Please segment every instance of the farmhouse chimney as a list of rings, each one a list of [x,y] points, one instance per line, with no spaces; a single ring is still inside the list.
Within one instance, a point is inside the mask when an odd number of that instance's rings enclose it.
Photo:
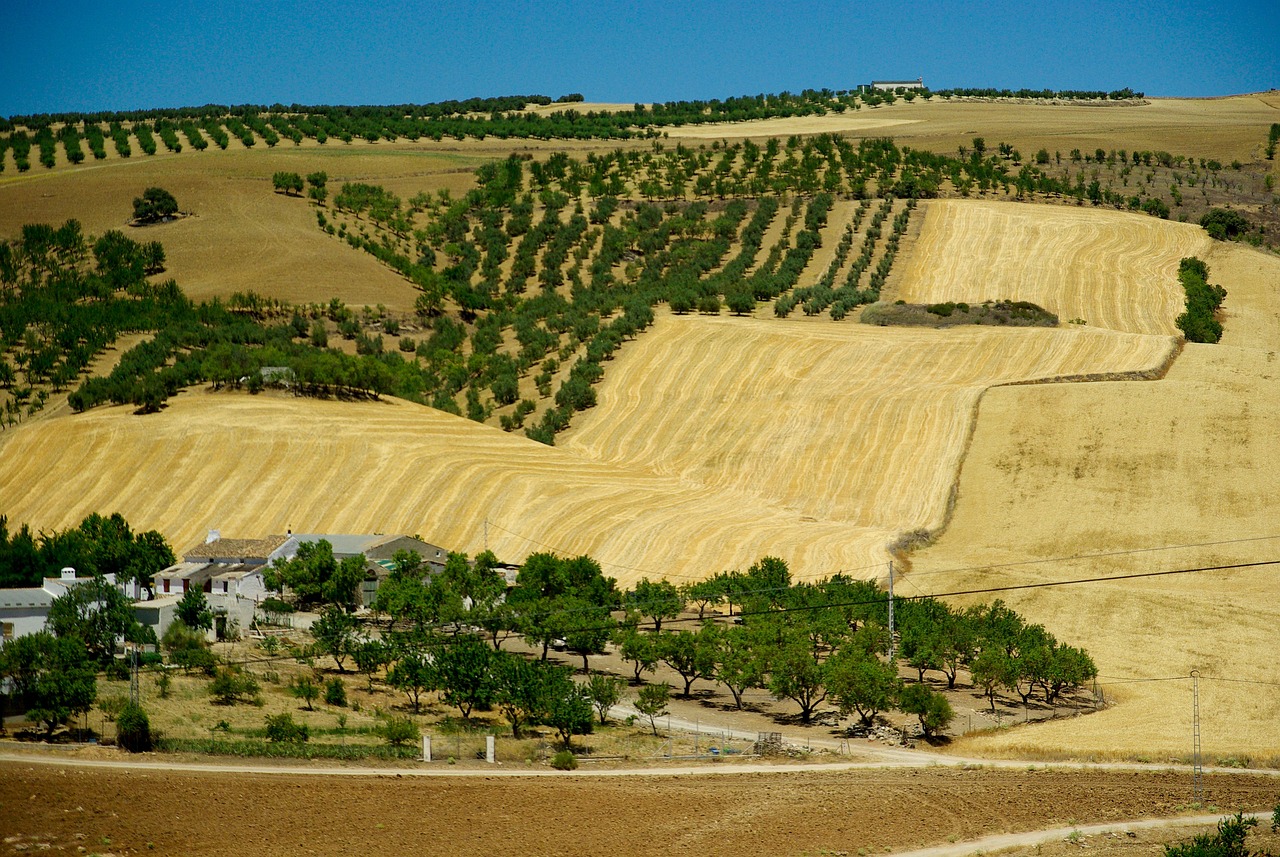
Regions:
[[[216,529],[212,529],[208,531],[206,544],[210,544],[219,540],[220,540],[220,530]]]
[[[77,576],[76,570],[72,567],[63,567],[61,571],[60,579],[64,581],[75,580]]]

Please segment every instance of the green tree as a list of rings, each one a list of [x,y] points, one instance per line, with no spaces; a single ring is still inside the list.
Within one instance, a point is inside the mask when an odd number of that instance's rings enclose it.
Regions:
[[[770,675],[768,684],[770,692],[778,699],[791,699],[800,706],[800,714],[802,723],[809,723],[816,708],[826,697],[824,666],[815,655],[807,640],[793,634],[783,636],[778,649],[771,656],[769,662]]]
[[[467,635],[455,638],[450,642],[441,646],[435,655],[437,685],[444,703],[458,708],[463,718],[468,718],[475,707],[485,708],[492,704],[494,695],[494,683],[492,671],[494,651],[480,639]]]
[[[99,573],[89,580],[71,587],[65,594],[54,599],[49,608],[47,626],[54,635],[63,638],[77,638],[87,650],[91,660],[104,665],[112,658],[117,639],[135,642],[147,642],[147,631],[137,622],[130,603],[123,593]],[[149,641],[154,642],[153,634]]]
[[[895,667],[855,647],[845,647],[839,651],[826,662],[826,686],[843,716],[856,711],[863,726],[870,726],[878,713],[894,708],[902,686]]]
[[[199,669],[212,676],[217,663],[217,657],[211,651],[205,634],[178,621],[174,621],[166,630],[161,642],[161,647],[168,656],[169,662],[183,669],[184,673],[189,674],[193,670]]]
[[[912,684],[903,689],[899,698],[899,706],[905,713],[917,715],[926,738],[932,738],[947,728],[954,716],[952,707],[944,695],[933,691],[925,684]]]
[[[116,736],[117,744],[132,753],[149,751],[153,749],[154,742],[147,713],[137,704],[130,702],[125,705],[116,719]]]
[[[750,605],[751,609],[767,609],[782,606],[789,592],[791,585],[791,577],[787,563],[782,559],[775,557],[764,557],[749,568],[743,581],[746,591],[743,596],[745,605]]]
[[[582,657],[584,674],[589,672],[588,656],[604,653],[615,624],[608,608],[597,606],[578,598],[567,597],[557,600],[559,610],[557,627],[560,638],[564,640],[567,650]]]
[[[277,191],[282,191],[287,195],[297,195],[301,193],[303,189],[303,178],[297,173],[285,171],[276,171],[273,175],[273,188]]]
[[[495,696],[496,705],[511,725],[513,737],[519,739],[525,726],[541,721],[548,712],[548,690],[549,676],[561,668],[555,667],[543,661],[528,661],[517,655],[505,652],[497,652],[494,660]]]
[[[706,623],[696,632],[684,630],[677,632],[664,632],[656,637],[657,652],[661,660],[682,676],[684,683],[683,697],[689,698],[693,681],[714,676],[718,644],[716,627],[710,623]]]
[[[386,644],[380,640],[365,640],[360,642],[352,649],[351,654],[357,669],[367,677],[369,691],[373,692],[373,684],[375,675],[390,662],[390,653]]]
[[[1050,660],[1043,674],[1039,679],[1047,702],[1052,704],[1065,689],[1078,688],[1097,676],[1098,670],[1093,660],[1084,650],[1059,642],[1053,649]]]
[[[44,630],[37,633],[14,638],[0,647],[0,680],[7,679],[12,682],[13,695],[26,702],[28,719],[44,724],[46,739],[52,739],[56,729],[77,715],[89,711],[96,698],[96,668],[79,639],[56,636]]]
[[[1011,658],[999,647],[988,647],[979,652],[970,665],[970,670],[975,687],[980,687],[989,701],[991,711],[995,712],[995,697],[996,689],[1003,686],[1008,686],[1010,682],[1016,682],[1016,670]]]
[[[722,578],[713,578],[686,585],[681,594],[686,603],[692,602],[697,608],[699,621],[704,619],[706,611],[712,607],[724,603],[726,597]]]
[[[268,741],[275,743],[306,743],[309,738],[309,728],[304,724],[299,724],[294,721],[292,714],[287,712],[279,714],[267,716],[265,732]]]
[[[293,677],[289,685],[289,691],[296,698],[304,702],[308,711],[314,710],[313,702],[321,696],[321,689],[311,676],[306,674]]]
[[[587,691],[574,682],[568,669],[560,667],[551,667],[544,676],[545,710],[541,720],[556,730],[567,750],[573,735],[591,733],[593,726],[592,703]]]
[[[600,724],[606,725],[609,710],[621,701],[626,682],[623,678],[597,673],[592,673],[587,681],[586,688],[588,697],[598,713]]]
[[[224,705],[233,705],[241,701],[258,702],[260,687],[256,680],[236,667],[225,667],[218,669],[208,688],[215,704]]]
[[[714,661],[713,677],[729,689],[738,709],[742,709],[742,695],[749,688],[763,687],[767,673],[767,664],[755,635],[748,628],[741,626],[731,626],[720,633]]]
[[[286,586],[303,606],[326,603],[341,606],[351,611],[356,607],[360,582],[364,579],[366,560],[362,554],[346,558],[339,563],[334,556],[331,543],[324,539],[313,542],[302,542],[293,558],[278,558],[264,572],[264,582],[268,589],[283,591]]]
[[[328,606],[313,624],[310,630],[312,635],[321,651],[333,657],[339,672],[345,672],[345,660],[359,644],[357,633],[359,622],[354,616],[337,606]]]
[[[417,725],[408,717],[385,716],[378,730],[379,733],[389,745],[400,746],[417,741],[420,736],[420,731]]]
[[[1241,235],[1249,232],[1252,227],[1250,223],[1244,216],[1233,210],[1220,208],[1212,208],[1200,219],[1200,224],[1212,238],[1219,240],[1235,240]]]
[[[334,676],[324,684],[324,696],[326,704],[336,707],[347,707],[347,702],[346,687],[344,681],[339,677]]]
[[[654,736],[658,735],[656,719],[668,713],[667,707],[669,702],[671,686],[665,683],[646,685],[639,690],[635,703],[636,709],[649,720]]]
[[[173,195],[168,191],[158,187],[149,187],[144,190],[142,197],[133,199],[134,219],[140,223],[154,223],[176,214],[178,210],[178,205]]]
[[[189,628],[200,630],[210,630],[213,626],[213,614],[205,597],[203,590],[197,587],[191,587],[184,594],[175,607],[175,618]]]
[[[653,637],[638,630],[634,625],[622,624],[615,630],[614,641],[623,660],[633,663],[635,684],[641,682],[643,672],[653,672],[660,659],[655,641]]]
[[[406,694],[412,703],[415,713],[420,711],[421,694],[435,689],[438,681],[437,671],[430,655],[424,648],[415,648],[403,652],[391,667],[387,677],[388,684]]]
[[[1249,829],[1255,827],[1259,821],[1254,817],[1245,818],[1241,812],[1219,821],[1216,833],[1199,834],[1189,841],[1165,846],[1165,857],[1272,857],[1267,852],[1257,851],[1251,855],[1245,840]]]
[[[662,620],[677,617],[684,608],[685,602],[681,593],[673,584],[666,580],[652,582],[646,577],[640,580],[633,589],[627,592],[624,597],[624,602],[628,609],[648,617],[653,621],[655,634],[661,631]]]

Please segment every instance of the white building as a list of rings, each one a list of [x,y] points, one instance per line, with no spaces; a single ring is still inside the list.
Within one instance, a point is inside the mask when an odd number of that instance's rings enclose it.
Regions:
[[[911,90],[923,90],[925,88],[922,77],[914,80],[887,80],[873,81],[869,84],[859,88],[875,91],[888,91],[893,92],[900,89]]]
[[[0,589],[0,642],[6,642],[11,639],[36,633],[45,628],[50,607],[54,599],[66,594],[73,586],[93,580],[91,577],[78,577],[74,568],[63,568],[58,578],[44,578],[40,587]],[[138,587],[134,584],[121,587],[129,597],[136,597]],[[109,574],[104,577],[111,585],[116,583],[114,574]]]

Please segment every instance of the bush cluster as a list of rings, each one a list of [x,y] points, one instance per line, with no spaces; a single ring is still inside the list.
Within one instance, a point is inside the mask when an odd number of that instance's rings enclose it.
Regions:
[[[1227,293],[1222,286],[1208,284],[1209,268],[1203,261],[1195,257],[1187,257],[1180,260],[1178,277],[1186,295],[1186,309],[1176,320],[1177,327],[1182,330],[1188,341],[1204,343],[1218,343],[1222,334],[1222,326],[1215,316]]]

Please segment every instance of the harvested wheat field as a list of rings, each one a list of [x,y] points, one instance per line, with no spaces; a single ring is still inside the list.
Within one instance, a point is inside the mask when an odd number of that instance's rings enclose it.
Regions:
[[[273,171],[328,172],[330,183],[359,180],[379,183],[405,197],[442,186],[458,192],[472,185],[471,169],[482,159],[454,154],[431,154],[405,147],[367,147],[334,145],[270,150],[208,151],[123,159],[117,157],[95,164],[0,178],[0,236],[16,236],[23,224],[78,219],[88,233],[97,235],[109,229],[121,229],[137,241],[162,241],[167,257],[166,277],[175,277],[187,295],[198,301],[248,290],[296,303],[325,302],[335,296],[354,306],[383,304],[394,309],[411,310],[418,292],[397,273],[319,230],[312,205],[272,192]],[[193,215],[175,222],[142,228],[128,227],[133,201],[148,186],[161,186],[174,194],[182,211]]]
[[[937,545],[914,555],[912,585],[933,592],[1280,559],[1276,492],[1280,469],[1275,453],[1280,436],[1280,363],[1276,349],[1280,317],[1280,259],[1249,248],[1217,244],[1207,253],[1212,280],[1228,287],[1223,343],[1187,346],[1161,381],[995,388],[984,397],[962,471],[954,519]],[[1280,625],[1280,565],[1255,568],[1004,594],[1008,602],[1058,635],[1087,647],[1099,664],[1103,690],[1118,706],[1079,721],[1054,723],[961,742],[964,752],[1176,758],[1190,754],[1192,669],[1200,670],[1204,749],[1209,757],[1280,761],[1280,671],[1275,662],[1276,630]],[[1130,551],[1086,560],[1060,561],[1062,557]]]
[[[1174,347],[1172,338],[1123,335],[1098,330],[1005,330],[970,327],[942,331],[764,320],[670,317],[621,353],[600,388],[599,405],[566,434],[565,449],[587,459],[671,476],[690,484],[747,495],[821,521],[844,521],[893,532],[942,526],[948,495],[970,430],[974,406],[987,386],[1012,382],[1099,373],[1149,371],[1161,365]]]
[[[627,351],[602,387],[602,402],[567,447],[555,449],[420,406],[396,402],[354,404],[188,391],[157,416],[139,417],[122,407],[26,424],[11,432],[3,447],[0,503],[11,519],[46,527],[68,527],[92,510],[120,510],[136,527],[160,529],[182,550],[212,527],[227,533],[405,531],[460,550],[481,550],[487,518],[490,544],[505,559],[517,559],[548,544],[565,553],[590,553],[623,582],[645,575],[695,580],[772,554],[786,558],[801,578],[881,567],[899,530],[940,525],[978,396],[991,383],[1098,372],[1152,370],[1166,359],[1172,340],[1095,331],[915,331],[689,318],[666,318]],[[617,450],[606,461],[592,443]]]
[[[1224,285],[1228,291],[1228,297],[1222,308],[1223,332],[1222,345],[1274,351],[1280,344],[1280,256],[1261,252],[1235,243],[1216,242],[1204,258],[1209,266],[1211,282]]]
[[[901,145],[936,151],[954,151],[960,146],[970,146],[974,136],[983,136],[988,146],[1004,141],[1028,154],[1041,147],[1066,154],[1075,147],[1089,152],[1097,148],[1163,151],[1190,156],[1248,160],[1259,156],[1266,139],[1266,128],[1277,119],[1274,92],[1217,98],[1152,98],[1135,102],[1087,103],[1027,101],[979,98],[914,100],[843,113],[719,124],[716,139],[829,132],[859,137],[892,136]],[[666,129],[671,138],[703,138],[706,125],[688,125]]]
[[[729,776],[555,777],[324,777],[234,772],[96,769],[5,761],[0,767],[0,804],[13,814],[0,817],[7,842],[24,851],[88,848],[119,853],[259,855],[364,853],[372,846],[386,853],[588,855],[852,854],[860,850],[879,854],[972,839],[996,832],[1032,831],[1065,824],[1116,823],[1145,816],[1178,814],[1190,793],[1185,774],[1164,772],[945,770],[738,773]],[[1207,776],[1207,794],[1222,807],[1266,808],[1274,801],[1277,785],[1271,778],[1236,774]],[[199,823],[206,807],[229,804],[255,811],[225,813],[216,824]]]
[[[991,389],[983,401],[970,451],[963,468],[955,517],[939,544],[915,555],[908,581],[927,592],[1280,560],[1280,536],[1275,495],[1280,469],[1275,453],[1280,431],[1280,367],[1274,352],[1189,344],[1163,381]],[[1280,763],[1280,668],[1276,661],[1276,629],[1280,627],[1280,564],[1254,568],[1004,593],[1013,607],[1092,652],[1101,672],[1099,684],[1117,706],[1091,717],[965,740],[959,750],[979,753],[1144,756],[1158,760],[1186,757],[1191,750],[1191,669],[1200,670],[1203,746],[1210,759],[1233,757]],[[1072,561],[1057,558],[1101,553],[1110,555]]]
[[[843,524],[802,522],[797,514],[654,474],[586,462],[566,452],[427,408],[402,402],[354,403],[190,392],[175,398],[162,413],[142,419],[123,407],[25,425],[12,432],[4,445],[0,500],[11,521],[31,521],[43,527],[71,526],[92,510],[120,510],[135,527],[161,529],[179,551],[201,540],[208,527],[250,536],[285,531],[418,533],[433,542],[473,553],[483,549],[486,520],[490,547],[505,559],[516,560],[547,545],[565,553],[590,553],[623,582],[642,576],[701,577],[727,567],[744,567],[769,552],[782,555],[799,567],[817,571],[864,566],[882,557],[885,534],[860,532]]]
[[[978,302],[991,299],[1010,299],[1034,302],[1057,314],[1063,322],[1081,318],[1090,326],[1147,334],[1177,334],[1175,320],[1184,308],[1184,295],[1176,276],[1180,258],[1205,254],[1212,242],[1199,226],[1164,221],[1144,215],[1110,211],[968,200],[938,200],[924,204],[924,219],[914,250],[909,254],[892,297],[913,303]]]

